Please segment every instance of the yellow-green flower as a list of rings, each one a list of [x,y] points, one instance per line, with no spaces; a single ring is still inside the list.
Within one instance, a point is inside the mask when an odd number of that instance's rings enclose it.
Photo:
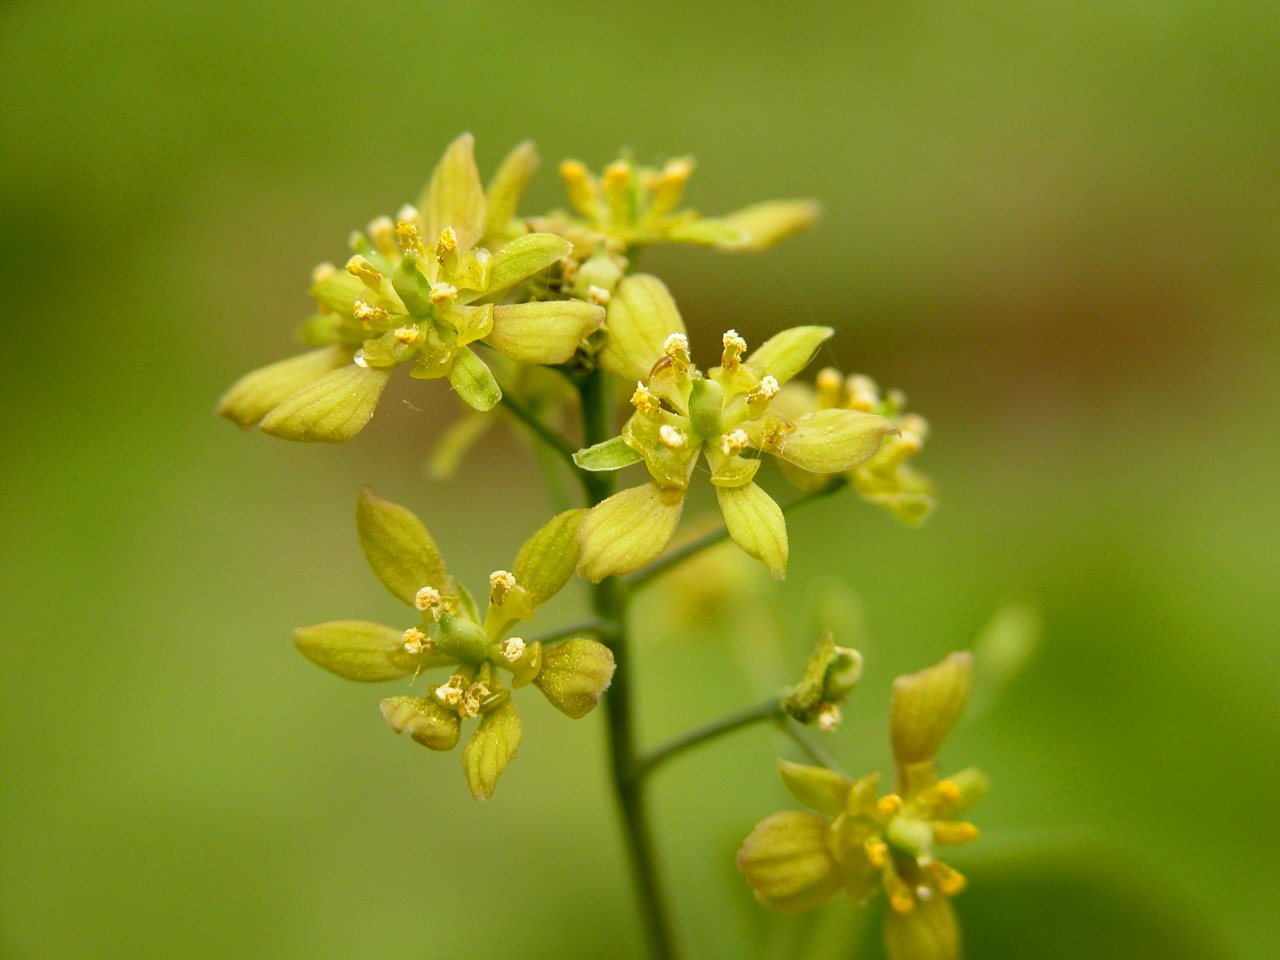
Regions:
[[[289,440],[342,442],[357,433],[371,418],[393,368],[404,363],[417,379],[445,378],[462,399],[477,410],[488,410],[502,397],[496,378],[470,345],[480,341],[521,364],[553,364],[569,360],[582,340],[601,325],[605,314],[601,305],[570,299],[504,303],[504,298],[571,252],[571,243],[550,233],[529,233],[511,217],[537,160],[530,144],[519,145],[502,165],[486,193],[474,161],[472,136],[465,134],[448,147],[416,207],[404,206],[394,219],[380,216],[352,238],[352,255],[342,270],[328,264],[317,267],[311,291],[320,311],[304,324],[303,339],[320,349],[250,373],[230,388],[219,404],[219,413],[246,427],[261,423],[263,431]]]
[[[315,663],[345,678],[360,681],[396,680],[447,667],[450,672],[443,681],[427,683],[426,696],[397,695],[381,701],[382,712],[393,729],[434,750],[449,750],[458,744],[463,721],[478,718],[479,722],[464,751],[463,766],[473,796],[486,800],[521,741],[522,725],[509,691],[533,683],[561,712],[578,719],[593,709],[612,678],[615,660],[607,647],[592,639],[576,638],[552,647],[514,635],[514,628],[559,591],[572,575],[577,558],[576,532],[584,510],[571,510],[554,517],[524,544],[510,570],[496,570],[490,575],[487,611],[482,618],[471,594],[450,575],[429,532],[411,511],[364,491],[357,506],[357,521],[362,547],[373,571],[394,595],[418,611],[411,626],[400,628],[364,621],[335,621],[295,630],[296,647]]]
[[[923,448],[929,429],[927,421],[918,414],[906,412],[906,396],[896,389],[884,394],[872,379],[863,375],[844,376],[833,367],[819,371],[814,385],[795,382],[787,385],[778,399],[776,407],[792,417],[817,410],[840,408],[878,414],[891,421],[898,429],[886,435],[879,449],[849,472],[848,480],[862,498],[881,507],[904,523],[916,527],[930,515],[936,504],[931,480],[913,468],[910,462]],[[830,482],[830,478],[810,473],[793,464],[783,464],[783,471],[799,488],[809,490],[820,488]]]
[[[812,225],[819,213],[818,203],[808,200],[770,201],[753,205],[719,218],[703,218],[697,211],[679,206],[695,166],[691,157],[669,159],[661,168],[637,166],[624,155],[607,166],[597,178],[578,160],[566,160],[558,168],[576,215],[553,216],[535,221],[537,227],[559,233],[575,241],[579,253],[589,253],[599,245],[619,251],[660,244],[693,244],[729,250],[763,250]]]
[[[731,538],[747,553],[763,561],[776,578],[785,575],[788,553],[786,527],[780,507],[754,480],[762,451],[816,474],[847,472],[876,451],[893,424],[878,415],[847,409],[819,410],[793,418],[782,415],[772,406],[782,387],[808,363],[817,349],[833,332],[830,327],[804,326],[781,331],[748,355],[746,341],[733,330],[724,333],[721,363],[704,373],[691,363],[684,324],[665,286],[653,276],[635,275],[622,280],[607,307],[607,339],[598,359],[606,369],[637,385],[631,400],[635,411],[616,438],[578,452],[574,460],[586,470],[612,470],[643,461],[652,482],[617,494],[595,506],[580,527],[581,559],[578,572],[592,580],[635,570],[656,557],[671,539],[679,519],[690,480],[700,460],[704,460]]]
[[[780,762],[781,778],[797,801],[817,812],[785,811],[764,819],[749,836],[738,854],[738,865],[761,904],[780,911],[797,912],[816,907],[841,891],[858,904],[883,891],[889,904],[885,922],[885,938],[891,960],[955,960],[959,954],[959,934],[949,899],[963,890],[966,878],[938,858],[938,847],[967,843],[977,838],[978,830],[960,815],[986,793],[984,775],[971,768],[944,779],[938,777],[933,757],[963,708],[970,684],[971,658],[961,652],[928,669],[895,680],[890,735],[897,767],[896,790],[881,794],[878,773],[853,781],[827,768]]]

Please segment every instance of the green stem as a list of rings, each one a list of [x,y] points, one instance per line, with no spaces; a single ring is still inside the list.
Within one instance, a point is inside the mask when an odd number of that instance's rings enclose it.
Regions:
[[[674,550],[626,578],[629,587],[633,590],[638,590],[702,551],[716,545],[729,537],[728,528],[723,527],[709,532]],[[782,507],[783,513],[791,513],[807,505],[830,496],[847,486],[848,480],[840,477],[826,487],[803,494]]]
[[[678,956],[674,932],[660,881],[635,732],[635,711],[632,701],[633,666],[631,662],[627,628],[627,611],[630,591],[621,579],[611,576],[591,588],[592,609],[603,625],[599,637],[613,652],[616,668],[612,684],[603,701],[607,720],[612,781],[619,806],[640,914],[653,960],[675,960]],[[602,372],[598,369],[584,375],[578,382],[581,400],[584,446],[590,446],[611,436],[607,390]],[[578,471],[591,507],[612,495],[615,483],[613,474]]]
[[[729,733],[766,720],[779,718],[781,697],[773,697],[766,700],[691,730],[668,741],[640,757],[638,773],[642,777],[647,777],[660,765],[686,751]]]
[[[808,734],[796,721],[789,717],[781,716],[778,723],[779,727],[811,760],[820,765],[847,777],[846,773],[834,759],[822,748],[811,739]]]
[[[508,392],[504,392],[500,402],[503,408],[531,431],[541,442],[569,465],[576,474],[577,468],[573,461],[574,447],[562,436],[546,424],[532,411]]]

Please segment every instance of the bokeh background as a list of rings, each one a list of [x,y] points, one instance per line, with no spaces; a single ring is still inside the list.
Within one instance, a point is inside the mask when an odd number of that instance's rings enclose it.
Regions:
[[[527,451],[496,430],[450,483],[428,481],[422,460],[456,408],[441,384],[406,386],[356,441],[339,448],[294,447],[212,419],[214,399],[241,372],[288,353],[313,263],[342,256],[347,231],[415,196],[445,142],[470,128],[487,171],[515,141],[533,135],[547,161],[525,209],[559,201],[553,163],[570,154],[598,167],[627,145],[643,160],[690,152],[700,160],[690,200],[710,213],[779,195],[820,197],[827,213],[817,230],[762,258],[662,251],[646,265],[667,278],[702,348],[732,325],[752,339],[794,322],[834,323],[841,333],[821,359],[904,388],[935,430],[921,463],[939,482],[943,505],[924,529],[910,532],[850,497],[794,520],[792,577],[770,599],[785,626],[687,624],[679,594],[654,595],[638,614],[642,733],[651,742],[766,693],[804,658],[814,578],[843,581],[863,598],[869,671],[832,750],[854,770],[886,764],[882,716],[890,678],[967,644],[998,603],[1015,597],[1043,610],[1041,655],[992,710],[956,732],[944,759],[986,767],[997,787],[978,815],[986,837],[960,860],[974,881],[960,903],[973,958],[1270,958],[1280,953],[1278,842],[1277,311],[1280,306],[1280,5],[1168,2],[550,3],[8,2],[0,12],[0,240],[9,345],[3,380],[3,775],[0,785],[0,955],[16,958],[569,957],[639,957],[638,933],[606,782],[601,717],[572,724],[541,704],[528,706],[525,744],[491,803],[470,802],[454,755],[432,755],[385,731],[373,690],[326,676],[292,651],[291,627],[333,618],[402,616],[362,563],[351,518],[363,482],[423,513],[457,572],[474,583],[508,559],[547,508]],[[763,916],[731,864],[751,824],[788,803],[771,765],[789,746],[757,729],[664,770],[656,793],[663,866],[692,957],[853,957],[865,926],[844,904],[797,921]]]

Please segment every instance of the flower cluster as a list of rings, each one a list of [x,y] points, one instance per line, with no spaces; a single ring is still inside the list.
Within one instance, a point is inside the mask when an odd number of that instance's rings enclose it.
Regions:
[[[643,461],[652,481],[621,492],[595,507],[581,525],[581,574],[594,581],[640,568],[663,551],[675,531],[695,467],[704,459],[729,533],[742,550],[762,561],[776,578],[784,576],[789,555],[782,509],[753,479],[761,465],[760,453],[767,453],[813,475],[848,472],[878,451],[894,424],[877,414],[845,408],[816,409],[791,418],[774,407],[783,386],[805,367],[833,329],[820,326],[799,326],[780,332],[749,354],[747,342],[733,329],[723,334],[721,362],[704,373],[692,363],[684,323],[666,287],[655,277],[635,274],[622,281],[607,310],[608,340],[598,359],[607,370],[637,385],[630,401],[635,410],[617,437],[577,453],[575,463],[587,470],[613,470]]]
[[[895,680],[891,717],[891,739],[898,772],[895,791],[881,794],[879,773],[852,780],[831,769],[780,762],[783,781],[796,800],[817,812],[784,811],[764,819],[747,838],[737,862],[760,903],[782,912],[798,912],[816,907],[842,890],[855,903],[864,903],[880,890],[889,900],[884,937],[892,960],[945,959],[958,957],[959,939],[954,913],[947,899],[964,889],[965,878],[937,857],[937,847],[967,843],[977,838],[978,829],[958,816],[986,794],[986,778],[972,768],[940,780],[933,757],[960,715],[970,686],[971,656],[961,652],[928,669]]]
[[[521,742],[522,726],[509,691],[533,683],[559,711],[578,719],[592,710],[611,681],[615,662],[609,649],[593,639],[575,638],[553,647],[512,635],[513,628],[559,591],[572,575],[577,558],[576,531],[584,511],[575,509],[556,516],[533,535],[520,551],[511,570],[495,570],[490,577],[487,611],[482,618],[471,594],[449,574],[429,532],[410,511],[364,491],[357,505],[357,523],[361,544],[373,571],[394,595],[416,609],[421,616],[407,630],[365,621],[334,621],[295,631],[297,649],[317,664],[347,679],[366,681],[394,680],[447,666],[452,671],[443,682],[430,684],[426,696],[395,696],[382,700],[382,711],[391,727],[432,749],[446,751],[458,745],[463,720],[480,719],[464,751],[463,766],[473,796],[486,799]]]
[[[351,239],[353,254],[341,270],[328,263],[316,268],[311,292],[320,310],[303,327],[303,338],[320,349],[250,373],[232,386],[219,403],[219,413],[246,427],[259,423],[265,432],[290,440],[339,442],[350,438],[370,420],[393,368],[405,363],[414,379],[445,378],[468,406],[488,411],[501,397],[501,387],[472,345],[479,342],[522,364],[553,364],[567,361],[605,318],[601,305],[573,299],[538,300],[531,290],[522,302],[503,302],[572,251],[572,243],[551,233],[531,233],[512,216],[537,161],[530,144],[518,146],[502,165],[486,192],[481,184],[470,135],[462,135],[446,151],[416,207],[402,207],[395,219],[380,217]]]

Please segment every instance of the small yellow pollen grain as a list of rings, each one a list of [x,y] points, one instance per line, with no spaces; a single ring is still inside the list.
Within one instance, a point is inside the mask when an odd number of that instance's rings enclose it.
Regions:
[[[448,283],[442,282],[432,284],[430,292],[430,300],[434,303],[439,303],[456,298],[458,292],[456,287]]]
[[[415,221],[409,220],[400,220],[395,225],[395,235],[401,249],[406,255],[415,256],[420,256],[424,253],[420,231]]]
[[[903,914],[910,913],[917,905],[911,889],[905,884],[897,883],[894,888],[889,899],[891,907],[897,912]]]
[[[673,449],[677,449],[684,445],[687,439],[687,435],[682,431],[675,427],[669,424],[663,424],[659,431],[659,438],[662,444],[667,447]]]
[[[336,272],[336,266],[330,262],[323,262],[318,264],[313,268],[311,276],[314,283],[320,283],[332,277]]]
[[[437,240],[437,252],[450,252],[456,250],[458,242],[457,234],[454,228],[450,226],[446,226],[439,234]]]
[[[395,227],[390,217],[384,216],[377,217],[370,221],[366,228],[366,232],[376,248],[381,252],[385,254],[393,252],[395,247]]]
[[[670,358],[675,359],[679,357],[683,358],[688,356],[689,344],[687,336],[681,333],[672,333],[664,339],[663,350],[665,355]]]
[[[383,276],[376,266],[359,253],[348,259],[346,266],[347,271],[358,278],[368,286],[375,289],[379,289],[383,281]]]
[[[721,451],[728,456],[733,456],[738,454],[750,444],[750,438],[746,431],[740,428],[722,436]]]
[[[637,386],[630,400],[633,406],[639,411],[651,413],[660,409],[660,404],[656,397],[651,393],[643,383],[638,381]]]
[[[940,800],[945,803],[953,805],[960,802],[962,795],[960,788],[954,781],[947,779],[941,779],[935,786],[935,790]]]
[[[441,596],[438,590],[430,586],[424,586],[415,593],[414,604],[419,611],[424,612],[439,608],[441,604]]]
[[[426,647],[429,642],[427,635],[417,628],[412,627],[404,631],[402,638],[404,649],[411,654],[418,654]]]
[[[521,637],[511,637],[504,640],[500,647],[500,652],[504,659],[509,663],[514,663],[521,659],[525,652],[526,648],[526,643]]]
[[[591,303],[601,306],[607,305],[611,298],[611,294],[607,289],[594,285],[590,285],[588,289],[588,298]]]
[[[939,864],[935,867],[938,889],[947,896],[955,896],[964,890],[967,885],[967,880],[964,875],[944,865]]]
[[[899,813],[903,805],[903,800],[898,794],[888,794],[879,799],[877,803],[877,808],[881,814],[886,817],[891,817]]]
[[[358,298],[353,305],[352,316],[358,321],[366,325],[373,326],[385,320],[388,315],[384,308],[370,304]]]
[[[417,346],[423,342],[425,335],[419,327],[415,326],[400,327],[394,331],[394,335],[399,343],[409,346]]]
[[[865,842],[864,849],[868,862],[877,870],[884,869],[888,862],[888,846],[882,841],[871,837]]]
[[[834,733],[838,728],[842,719],[842,713],[838,705],[829,703],[822,707],[818,714],[816,722],[819,729],[826,733]]]

